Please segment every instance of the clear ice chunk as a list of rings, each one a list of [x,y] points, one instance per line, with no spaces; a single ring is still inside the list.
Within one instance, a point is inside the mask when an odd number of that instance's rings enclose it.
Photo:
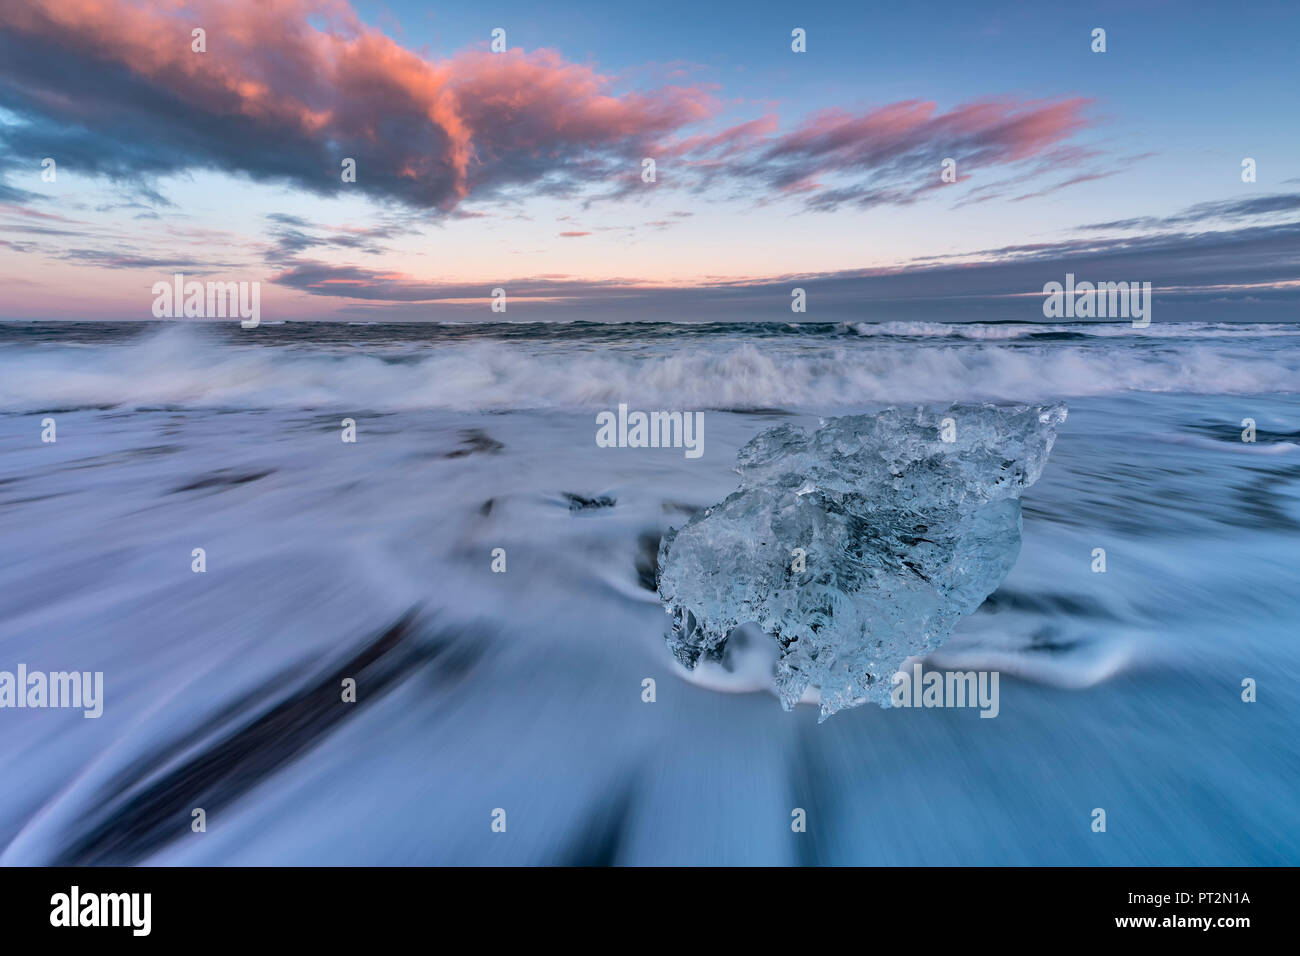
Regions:
[[[730,633],[741,624],[754,623],[777,643],[774,686],[787,711],[812,687],[820,691],[821,721],[841,709],[872,702],[889,707],[892,676],[908,657],[935,650],[961,617],[975,610],[1011,570],[1020,549],[1020,494],[1039,478],[1067,409],[1062,403],[1043,407],[978,405],[885,410],[875,414],[825,419],[814,433],[787,424],[759,434],[738,453],[739,490],[663,536],[658,555],[657,590],[673,623],[666,639],[677,660],[692,670],[702,660],[721,661]]]

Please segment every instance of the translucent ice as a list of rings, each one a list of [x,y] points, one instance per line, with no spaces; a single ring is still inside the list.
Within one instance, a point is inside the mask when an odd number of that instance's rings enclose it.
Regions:
[[[729,634],[741,624],[754,623],[777,643],[774,683],[784,706],[790,710],[810,687],[820,690],[821,720],[841,709],[871,701],[888,707],[892,676],[907,657],[930,652],[999,585],[1014,563],[1020,547],[1020,493],[1039,478],[1067,408],[1059,404],[1046,407],[957,405],[944,409],[889,409],[876,414],[826,419],[813,434],[787,424],[761,433],[742,448],[738,456],[739,490],[664,536],[659,549],[657,589],[673,621],[668,643],[680,663],[693,669],[702,659],[721,660]]]

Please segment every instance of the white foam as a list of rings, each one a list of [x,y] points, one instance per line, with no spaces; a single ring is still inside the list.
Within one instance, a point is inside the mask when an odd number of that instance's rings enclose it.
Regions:
[[[179,324],[135,344],[92,347],[12,346],[0,353],[0,408],[13,412],[104,404],[279,408],[346,407],[381,410],[485,410],[612,407],[621,401],[662,408],[846,407],[871,402],[979,400],[1029,401],[1133,392],[1178,392],[1202,394],[1268,394],[1300,391],[1300,349],[1260,348],[1241,342],[1188,342],[1167,346],[1072,344],[844,343],[809,348],[807,343],[723,341],[686,348],[669,344],[633,348],[520,344],[485,340],[410,348],[397,363],[381,359],[394,349],[367,352],[268,346],[232,346],[207,339]]]
[[[844,323],[843,329],[864,337],[948,338],[981,341],[1015,340],[1050,334],[1067,334],[1103,338],[1119,338],[1123,337],[1192,339],[1199,338],[1227,338],[1236,339],[1279,336],[1289,337],[1300,336],[1300,325],[1292,323],[1264,323],[1156,322],[1142,329],[1134,329],[1129,322],[1021,323],[953,323],[914,321]]]

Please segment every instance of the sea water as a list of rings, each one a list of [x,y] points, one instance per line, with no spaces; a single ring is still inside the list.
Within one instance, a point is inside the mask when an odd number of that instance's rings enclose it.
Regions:
[[[103,672],[102,717],[70,709],[0,709],[0,862],[198,864],[369,863],[1298,864],[1296,724],[1300,724],[1300,327],[1227,323],[1017,323],[396,325],[177,323],[0,324],[0,670]],[[654,567],[660,536],[737,489],[736,451],[764,429],[911,404],[1062,401],[1070,407],[1042,478],[1023,495],[1022,553],[1002,584],[922,666],[1001,675],[996,720],[969,708],[852,708],[819,726],[813,701],[786,713],[771,691],[770,660],[751,655],[689,673],[669,653]],[[595,415],[619,407],[704,414],[707,440],[698,459],[670,447],[599,447]]]

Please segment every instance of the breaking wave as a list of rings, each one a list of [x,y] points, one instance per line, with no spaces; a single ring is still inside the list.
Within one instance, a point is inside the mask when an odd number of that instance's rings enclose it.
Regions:
[[[877,338],[944,338],[984,341],[1067,338],[1111,338],[1115,337],[1167,339],[1228,338],[1239,339],[1252,336],[1300,336],[1300,325],[1280,323],[1214,323],[1208,322],[1154,323],[1144,329],[1134,329],[1129,321],[1116,322],[1028,323],[956,323],[891,321],[875,323],[845,323],[843,329],[859,336]]]
[[[1271,331],[1223,333],[1207,325],[1180,341],[999,342],[1005,328],[1021,332],[1023,326],[935,327],[931,341],[884,341],[885,332],[807,344],[797,339],[718,336],[686,348],[628,338],[615,342],[465,340],[337,347],[310,342],[287,344],[230,344],[189,326],[172,325],[122,343],[9,344],[0,350],[0,408],[11,413],[99,406],[282,408],[350,407],[377,410],[492,410],[605,407],[624,401],[650,407],[720,409],[795,407],[850,407],[872,402],[943,401],[1026,401],[1135,392],[1176,392],[1198,394],[1268,394],[1300,391],[1300,350]],[[975,334],[989,336],[976,344],[952,339]],[[921,325],[909,324],[909,336],[926,335]]]

